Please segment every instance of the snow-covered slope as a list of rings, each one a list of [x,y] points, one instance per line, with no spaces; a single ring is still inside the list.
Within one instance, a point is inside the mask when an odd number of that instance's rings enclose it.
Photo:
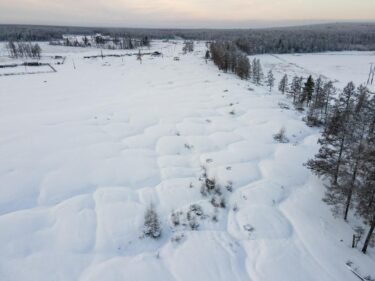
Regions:
[[[66,64],[56,66],[58,73],[0,77],[0,280],[66,280],[203,281],[214,280],[293,281],[308,280],[331,281],[357,280],[345,265],[345,261],[352,260],[363,274],[374,274],[373,252],[366,256],[350,247],[353,232],[347,223],[333,218],[328,208],[321,201],[324,186],[301,165],[317,151],[318,130],[306,127],[298,113],[280,108],[278,102],[289,103],[283,96],[238,79],[234,75],[221,73],[211,64],[202,60],[206,46],[200,42],[193,54],[181,55],[182,44],[160,43],[153,44],[152,50],[161,50],[165,56],[153,58],[144,55],[142,65],[133,57],[94,59],[83,59],[83,55],[98,54],[97,50],[58,49],[57,53],[67,55]],[[226,208],[215,209],[200,192],[202,167],[223,187],[232,182],[233,192],[225,191]],[[194,231],[182,226],[171,228],[170,217],[172,211],[186,211],[192,203],[202,205],[205,219],[199,220],[200,228]],[[141,238],[144,212],[152,202],[163,225],[161,239]],[[273,134],[284,126],[291,143],[281,144],[273,141]],[[180,56],[180,61],[174,61],[173,56]]]

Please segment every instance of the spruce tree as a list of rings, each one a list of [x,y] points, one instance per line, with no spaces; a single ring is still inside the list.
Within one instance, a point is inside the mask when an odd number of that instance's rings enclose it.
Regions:
[[[280,81],[279,86],[278,88],[279,90],[282,94],[286,94],[285,93],[288,89],[288,76],[287,77],[286,73]]]
[[[368,130],[369,118],[370,118],[369,113],[372,114],[367,110],[368,100],[367,89],[360,87],[358,91],[358,94],[354,102],[351,114],[347,120],[348,131],[347,138],[350,144],[346,152],[346,160],[343,171],[341,175],[340,184],[344,190],[346,197],[344,219],[347,219],[349,210],[351,206],[353,196],[356,189],[360,183],[359,173],[363,164],[365,159],[364,157],[365,141]]]
[[[305,101],[308,107],[311,101],[314,90],[315,83],[311,75],[310,75],[304,85],[302,93],[300,100],[300,104],[301,102],[302,106]]]
[[[152,204],[151,204],[146,211],[144,218],[144,227],[143,232],[145,236],[150,237],[156,239],[160,237],[162,233],[161,230],[161,225],[157,214]]]
[[[296,105],[299,98],[301,94],[302,80],[302,78],[297,76],[294,76],[292,81],[291,84],[290,89],[293,100],[293,104],[295,104]]]
[[[356,214],[360,216],[369,227],[362,249],[363,254],[364,252],[365,254],[370,243],[373,238],[375,227],[375,135],[373,134],[368,138],[364,152],[365,163],[360,171],[362,171],[361,175],[363,179],[363,183],[361,187],[357,190]]]
[[[323,88],[323,92],[322,96],[323,100],[323,105],[321,109],[321,114],[323,122],[324,123],[326,123],[329,115],[329,109],[331,102],[333,99],[335,93],[335,89],[332,81],[328,81],[328,82],[324,84]]]
[[[271,71],[270,69],[267,75],[266,81],[266,85],[269,87],[269,91],[271,92],[274,85],[275,79],[273,75],[272,69]]]

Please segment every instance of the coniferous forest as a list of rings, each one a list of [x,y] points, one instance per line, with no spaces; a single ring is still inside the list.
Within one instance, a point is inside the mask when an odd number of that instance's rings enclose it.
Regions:
[[[322,127],[322,134],[318,141],[320,148],[318,153],[306,163],[307,168],[326,180],[326,192],[323,201],[330,205],[335,215],[341,216],[344,220],[348,219],[349,213],[352,209],[354,215],[362,219],[369,226],[361,252],[366,253],[368,246],[374,243],[373,235],[375,227],[375,94],[371,92],[363,85],[355,86],[353,82],[349,82],[343,90],[336,89],[332,81],[325,81],[321,76],[314,80],[312,76],[306,78],[297,76],[292,77],[290,84],[286,73],[279,82],[278,88],[281,93],[287,95],[291,100],[296,110],[304,112],[304,120],[309,127]],[[242,79],[247,79],[257,85],[264,84],[272,89],[275,81],[271,69],[265,78],[260,61],[254,57],[251,63],[235,43],[218,41],[210,44],[211,58],[221,71],[234,73]],[[365,230],[359,229],[361,237]]]
[[[63,39],[63,34],[80,35],[94,35],[98,33],[114,37],[131,38],[142,38],[147,37],[151,39],[180,38],[188,40],[221,40],[232,41],[243,51],[248,54],[275,53],[298,53],[332,51],[353,50],[375,50],[375,24],[371,23],[335,23],[333,24],[324,24],[293,27],[250,29],[158,29],[132,28],[106,28],[63,26],[50,26],[0,25],[0,41],[46,41]]]

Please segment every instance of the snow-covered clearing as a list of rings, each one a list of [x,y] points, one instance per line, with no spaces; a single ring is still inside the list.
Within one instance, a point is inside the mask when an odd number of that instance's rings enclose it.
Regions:
[[[365,85],[371,90],[375,91],[375,80],[372,85],[366,85],[369,76],[371,65],[375,65],[375,52],[364,52],[348,51],[346,52],[333,52],[306,54],[278,54],[272,55],[268,54],[264,55],[257,55],[256,57],[260,59],[264,66],[268,69],[272,69],[276,75],[277,78],[281,78],[282,74],[287,74],[291,77],[295,75],[304,77],[311,75],[315,78],[322,76],[323,79],[333,81],[336,87],[341,88],[345,87],[348,82],[353,81],[357,87],[361,84]]]
[[[193,54],[181,55],[182,44],[155,42],[151,50],[163,51],[164,57],[144,56],[142,64],[135,57],[83,59],[84,55],[98,55],[98,50],[43,46],[51,54],[68,56],[64,65],[56,65],[57,73],[0,77],[0,280],[60,280],[209,281],[249,280],[256,281],[331,281],[358,280],[344,263],[352,260],[362,275],[375,274],[374,251],[364,256],[359,250],[350,248],[353,230],[340,219],[335,219],[321,200],[324,189],[322,183],[301,165],[317,151],[318,130],[307,127],[301,120],[302,115],[292,110],[280,109],[279,102],[290,103],[285,97],[237,78],[231,74],[220,73],[215,66],[204,61],[205,44],[199,42]],[[218,209],[218,223],[211,220],[216,211],[200,191],[201,165],[206,166],[209,177],[215,177],[221,186],[233,182],[233,192],[227,192],[227,209]],[[196,232],[182,227],[173,232],[169,218],[172,210],[187,210],[192,203],[200,204],[207,215]],[[144,212],[150,203],[154,204],[163,225],[162,239],[141,238]],[[281,144],[273,141],[273,134],[284,126],[291,143]],[[183,233],[185,237],[179,242],[172,242],[170,238]],[[180,56],[180,61],[173,61],[174,56]]]

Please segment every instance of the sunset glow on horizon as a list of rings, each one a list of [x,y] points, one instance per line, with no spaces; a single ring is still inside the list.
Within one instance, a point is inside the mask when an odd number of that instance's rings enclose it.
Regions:
[[[149,27],[190,27],[243,27],[251,22],[262,21],[274,22],[290,21],[294,22],[303,21],[361,21],[374,20],[375,1],[371,0],[344,0],[318,0],[314,1],[300,0],[187,0],[101,0],[94,1],[82,0],[0,0],[0,23],[56,24],[77,25],[95,25]]]

